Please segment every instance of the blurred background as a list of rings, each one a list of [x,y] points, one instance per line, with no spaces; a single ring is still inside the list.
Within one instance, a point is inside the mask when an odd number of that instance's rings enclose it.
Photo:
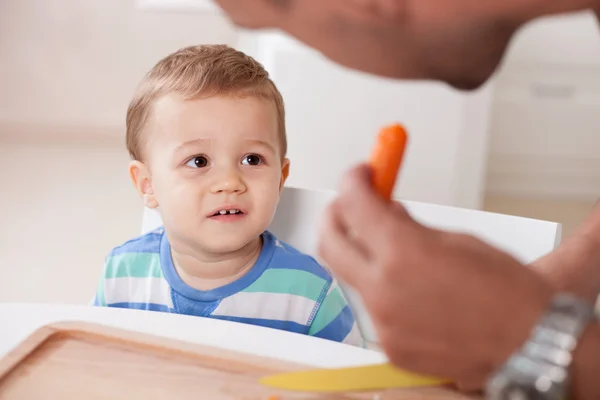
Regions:
[[[460,93],[438,83],[392,81],[369,76],[337,67],[310,49],[276,32],[246,32],[235,29],[214,6],[201,0],[1,0],[0,5],[0,218],[4,227],[0,232],[0,301],[84,302],[91,299],[105,258],[111,248],[141,232],[142,205],[129,181],[126,170],[129,159],[124,146],[124,123],[126,108],[138,80],[161,58],[183,46],[206,43],[227,43],[247,52],[265,64],[286,100],[292,174],[289,185],[335,190],[341,171],[368,156],[373,137],[382,125],[397,121],[408,127],[411,143],[396,195],[405,199],[477,209],[561,222],[566,236],[586,215],[600,195],[600,32],[593,17],[586,13],[544,19],[528,25],[516,37],[500,71],[490,83],[474,93]]]

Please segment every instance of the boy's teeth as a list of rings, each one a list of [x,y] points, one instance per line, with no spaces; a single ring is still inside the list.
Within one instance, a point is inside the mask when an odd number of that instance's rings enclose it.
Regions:
[[[220,210],[218,213],[218,214],[223,215],[232,214],[236,214],[240,213],[240,211],[235,209],[231,210]]]

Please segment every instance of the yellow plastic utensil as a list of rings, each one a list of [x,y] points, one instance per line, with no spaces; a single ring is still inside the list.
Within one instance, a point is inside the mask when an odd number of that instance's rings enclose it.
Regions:
[[[271,375],[260,380],[261,384],[275,388],[292,391],[313,392],[325,393],[379,390],[393,388],[410,388],[430,386],[439,386],[449,384],[448,380],[418,375],[395,368],[389,363],[375,365],[335,369],[316,369]]]

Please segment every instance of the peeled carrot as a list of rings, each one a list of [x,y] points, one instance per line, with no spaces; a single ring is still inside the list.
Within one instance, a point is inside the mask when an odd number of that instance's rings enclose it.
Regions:
[[[378,135],[376,142],[371,155],[370,163],[373,175],[372,180],[373,186],[377,193],[386,200],[391,200],[392,194],[403,158],[407,140],[407,134],[405,128],[398,124],[394,124],[383,128]]]

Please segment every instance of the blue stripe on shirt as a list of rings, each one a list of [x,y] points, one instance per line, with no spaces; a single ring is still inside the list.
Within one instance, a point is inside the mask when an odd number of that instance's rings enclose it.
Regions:
[[[153,232],[131,240],[113,249],[109,256],[114,256],[127,253],[158,253],[160,248],[160,244],[162,233],[160,232]]]
[[[314,336],[335,341],[342,342],[350,332],[352,330],[355,320],[352,311],[348,305],[346,305],[334,320],[314,335]]]
[[[250,318],[230,316],[223,316],[211,315],[210,318],[212,318],[230,321],[261,326],[269,328],[290,331],[292,332],[306,334],[308,331],[309,327],[292,321],[277,320]]]
[[[108,307],[122,308],[142,310],[156,311],[165,312],[171,312],[168,306],[160,304],[148,303],[135,303],[123,302],[121,303],[114,303],[108,304]]]

